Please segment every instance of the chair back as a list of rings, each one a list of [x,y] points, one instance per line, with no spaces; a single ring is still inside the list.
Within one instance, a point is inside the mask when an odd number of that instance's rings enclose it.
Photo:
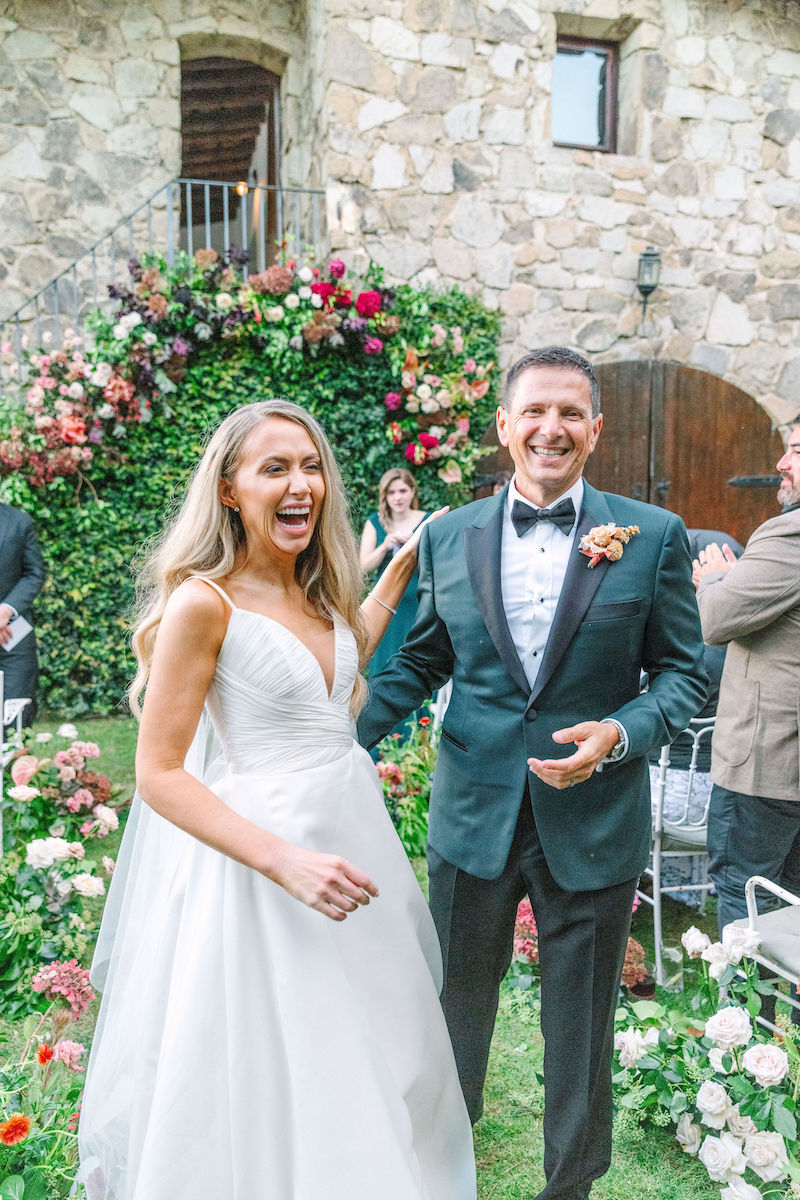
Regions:
[[[681,830],[685,832],[688,841],[695,843],[707,827],[710,796],[706,799],[700,814],[691,815],[691,803],[697,775],[697,761],[702,742],[711,738],[715,722],[715,717],[703,718],[694,718],[680,736],[690,737],[692,745],[689,768],[685,771],[686,779],[686,791],[682,804],[676,813],[670,815],[668,823],[669,832],[672,837],[680,838]],[[659,772],[655,788],[656,810],[654,820],[654,831],[660,834],[664,829],[664,804],[667,782],[667,773],[670,763],[670,743],[662,747],[658,763]]]

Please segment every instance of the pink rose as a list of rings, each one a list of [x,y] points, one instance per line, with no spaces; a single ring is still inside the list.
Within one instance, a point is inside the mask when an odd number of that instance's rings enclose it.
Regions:
[[[467,359],[464,364],[464,369],[463,367],[465,373],[474,373],[478,367],[474,359]]]
[[[748,1048],[743,1055],[742,1062],[744,1069],[754,1076],[758,1084],[763,1087],[768,1087],[779,1084],[787,1073],[789,1068],[787,1053],[780,1047],[771,1043],[766,1044],[756,1043]]]

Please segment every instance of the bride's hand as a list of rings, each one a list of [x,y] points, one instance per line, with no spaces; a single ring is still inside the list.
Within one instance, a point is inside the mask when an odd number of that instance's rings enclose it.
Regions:
[[[371,897],[378,897],[378,888],[366,874],[339,856],[320,853],[287,844],[271,877],[296,899],[335,921],[342,921],[360,906],[369,904]]]
[[[396,560],[401,559],[407,556],[412,556],[416,562],[419,540],[423,530],[431,523],[450,511],[449,505],[432,512],[423,522],[421,522],[401,547],[395,556]]]

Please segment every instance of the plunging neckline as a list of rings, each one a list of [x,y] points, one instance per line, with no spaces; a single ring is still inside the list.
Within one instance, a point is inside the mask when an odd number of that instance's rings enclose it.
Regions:
[[[334,656],[332,684],[329,691],[324,670],[320,661],[316,655],[294,632],[281,622],[265,614],[252,610],[235,606],[231,602],[232,614],[241,613],[262,618],[285,632],[293,641],[297,643],[315,665],[319,674],[328,701],[332,701],[333,695],[335,691],[338,673],[338,656],[339,644],[337,619],[332,620],[334,640]],[[227,629],[223,643],[229,633]]]

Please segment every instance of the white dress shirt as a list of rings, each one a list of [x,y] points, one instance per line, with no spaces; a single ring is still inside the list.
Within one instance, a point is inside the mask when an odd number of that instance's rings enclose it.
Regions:
[[[515,499],[537,508],[519,493],[513,478],[509,485],[503,517],[501,540],[501,591],[508,627],[531,690],[535,684],[563,585],[580,518],[585,485],[581,477],[573,486],[545,507],[549,508],[565,499],[572,499],[575,509],[575,522],[567,534],[549,521],[539,521],[527,529],[523,536],[518,536],[510,518]],[[612,720],[620,735],[621,743],[613,758],[604,758],[597,768],[626,755],[629,743],[627,731],[619,722]]]
[[[537,678],[543,653],[550,631],[573,547],[584,494],[584,484],[581,478],[548,506],[569,498],[575,506],[576,518],[571,530],[567,534],[549,521],[539,521],[519,537],[511,521],[513,502],[518,499],[529,506],[536,507],[517,491],[513,478],[509,485],[503,519],[501,550],[501,588],[504,608],[510,632],[531,690]]]

